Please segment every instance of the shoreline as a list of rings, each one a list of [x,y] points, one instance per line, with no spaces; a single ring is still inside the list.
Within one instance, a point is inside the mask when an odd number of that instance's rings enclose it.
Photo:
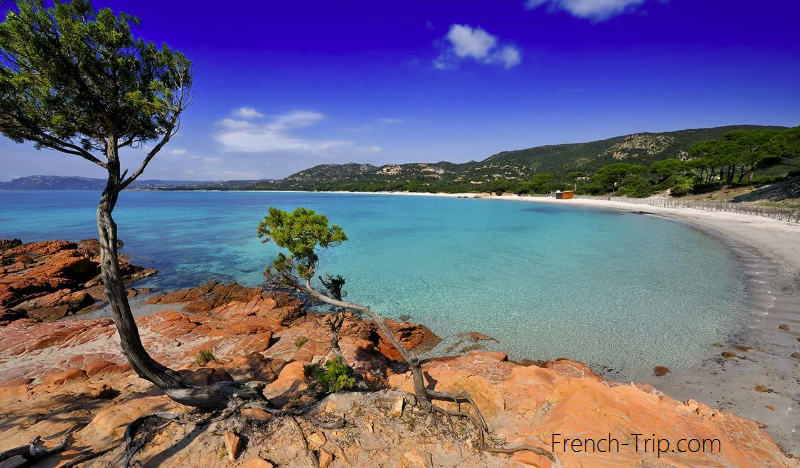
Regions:
[[[790,356],[800,349],[800,234],[800,225],[765,217],[728,212],[712,212],[690,208],[666,208],[643,204],[632,204],[619,201],[582,199],[557,200],[548,196],[480,195],[472,193],[348,192],[321,192],[321,193],[445,197],[549,204],[620,211],[661,217],[685,224],[715,238],[729,250],[742,268],[750,312],[747,324],[737,333],[708,351],[699,365],[671,372],[661,377],[653,376],[640,380],[679,400],[693,399],[763,424],[771,437],[790,455],[800,458],[800,425],[798,418],[800,395],[800,360]],[[789,332],[777,327],[789,324]]]
[[[766,432],[789,454],[800,458],[800,425],[797,417],[800,398],[800,360],[790,356],[800,348],[800,247],[800,225],[758,216],[726,212],[711,212],[689,208],[666,208],[612,201],[582,199],[558,200],[548,197],[484,196],[482,199],[546,203],[605,209],[657,216],[684,223],[715,238],[731,251],[742,268],[751,314],[744,328],[719,347],[713,347],[698,366],[673,372],[661,377],[652,376],[642,381],[679,400],[694,399],[766,425]],[[778,327],[785,324],[791,328],[787,331]],[[726,358],[721,353],[733,353]]]

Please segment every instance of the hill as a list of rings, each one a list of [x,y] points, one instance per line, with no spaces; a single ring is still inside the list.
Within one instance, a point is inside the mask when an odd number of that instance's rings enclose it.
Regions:
[[[751,125],[739,125],[700,129],[691,129],[660,133],[644,133],[620,136],[594,142],[551,145],[497,153],[479,162],[474,161],[458,164],[448,162],[395,164],[380,166],[353,163],[320,165],[296,173],[278,181],[259,181],[247,188],[270,190],[389,190],[395,188],[424,190],[428,188],[443,191],[474,191],[476,187],[497,179],[520,180],[528,179],[537,173],[566,173],[577,170],[592,172],[612,162],[626,162],[648,165],[659,160],[688,157],[688,149],[699,141],[720,138],[723,134],[736,130],[762,128],[784,129],[784,127],[767,127]]]

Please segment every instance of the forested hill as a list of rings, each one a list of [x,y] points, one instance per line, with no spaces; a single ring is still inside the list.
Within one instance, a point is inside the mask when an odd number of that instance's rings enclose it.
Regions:
[[[610,163],[621,162],[648,165],[658,160],[687,157],[689,147],[700,141],[720,138],[723,134],[736,130],[763,128],[785,129],[782,127],[769,127],[749,125],[739,125],[701,129],[692,129],[662,133],[643,133],[616,137],[595,142],[551,145],[497,153],[480,162],[472,161],[460,164],[444,162],[430,163],[414,163],[378,166],[352,163],[319,165],[288,176],[284,179],[271,182],[258,182],[249,188],[260,189],[304,190],[359,190],[392,189],[412,190],[431,187],[444,191],[471,191],[478,186],[496,179],[519,180],[528,179],[536,173],[566,173],[579,170],[590,173]]]

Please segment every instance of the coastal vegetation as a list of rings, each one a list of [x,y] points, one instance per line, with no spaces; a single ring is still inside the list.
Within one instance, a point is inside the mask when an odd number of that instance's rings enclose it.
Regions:
[[[300,206],[290,213],[270,206],[268,215],[258,225],[257,234],[265,242],[273,241],[278,247],[288,250],[289,254],[279,253],[264,273],[267,279],[267,284],[277,289],[285,289],[310,296],[317,300],[338,308],[338,316],[343,316],[345,310],[355,311],[368,317],[375,322],[392,343],[411,370],[414,383],[414,392],[418,404],[422,409],[444,411],[430,403],[435,399],[459,402],[468,402],[474,409],[478,419],[474,420],[478,428],[485,430],[486,426],[479,410],[469,395],[464,392],[456,393],[436,392],[429,390],[422,372],[420,360],[412,351],[406,350],[395,336],[384,317],[365,306],[343,301],[341,297],[341,287],[345,282],[341,276],[335,277],[338,281],[331,281],[331,274],[327,275],[328,280],[320,279],[328,292],[324,294],[313,287],[311,282],[317,273],[319,266],[318,249],[326,249],[335,247],[347,240],[347,236],[339,225],[330,225],[326,216]],[[347,365],[339,355],[341,365]],[[334,340],[334,349],[339,346]]]

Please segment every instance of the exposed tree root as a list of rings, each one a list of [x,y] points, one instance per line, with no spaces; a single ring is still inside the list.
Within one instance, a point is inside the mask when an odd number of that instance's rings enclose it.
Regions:
[[[63,451],[67,448],[67,441],[71,438],[71,434],[76,430],[78,426],[74,426],[63,435],[61,441],[55,446],[51,448],[43,448],[37,447],[42,438],[38,435],[27,445],[14,448],[8,450],[0,453],[0,462],[18,456],[22,457],[24,461],[19,467],[23,467],[32,466],[50,457]]]
[[[116,444],[112,446],[102,450],[94,452],[90,451],[86,451],[82,452],[79,455],[60,467],[61,468],[73,468],[79,464],[87,462],[103,455],[117,448],[121,444]]]
[[[156,413],[151,415],[139,417],[128,425],[124,435],[125,449],[123,463],[124,468],[130,468],[134,456],[143,448],[162,430],[171,423],[179,419],[181,415],[173,413]],[[137,433],[142,427],[152,426],[137,440]],[[156,421],[156,424],[151,424]]]
[[[530,451],[538,455],[543,456],[547,458],[552,462],[556,462],[555,456],[550,452],[544,449],[537,447],[529,445],[522,445],[509,448],[505,448],[489,447],[483,446],[482,450],[490,453],[511,454],[522,451]]]
[[[294,425],[298,431],[305,451],[307,455],[311,460],[315,468],[320,468],[319,461],[315,454],[310,450],[307,440],[301,427],[293,415],[287,419],[293,422]]]

